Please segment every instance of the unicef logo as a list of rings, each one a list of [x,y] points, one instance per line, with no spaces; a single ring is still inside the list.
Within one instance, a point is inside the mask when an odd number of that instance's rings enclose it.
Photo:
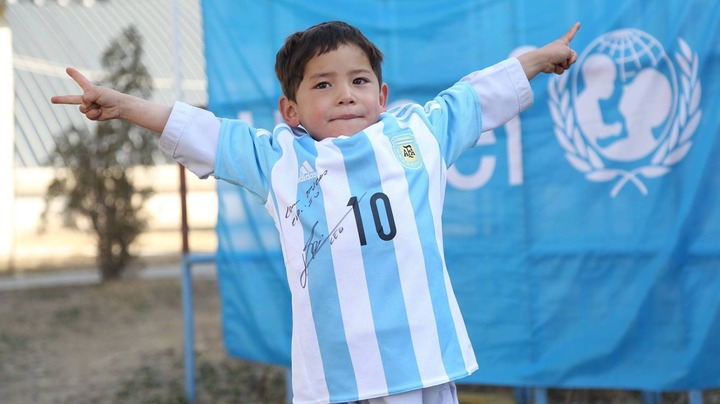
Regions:
[[[700,108],[701,87],[698,77],[698,57],[682,39],[678,40],[680,50],[675,55],[675,64],[657,40],[645,32],[633,29],[624,29],[607,33],[591,43],[579,57],[574,70],[569,75],[553,76],[548,85],[550,111],[555,127],[555,135],[570,164],[585,175],[588,180],[596,182],[616,181],[610,193],[614,198],[626,184],[633,183],[644,196],[648,192],[643,180],[662,176],[670,171],[670,167],[682,160],[691,148],[693,136],[702,115]]]

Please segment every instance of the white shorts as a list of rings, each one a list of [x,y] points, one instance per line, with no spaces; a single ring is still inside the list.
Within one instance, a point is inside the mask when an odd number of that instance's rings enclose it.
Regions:
[[[457,396],[456,387],[454,382],[448,382],[448,383],[403,393],[353,402],[359,404],[458,404],[458,400]]]

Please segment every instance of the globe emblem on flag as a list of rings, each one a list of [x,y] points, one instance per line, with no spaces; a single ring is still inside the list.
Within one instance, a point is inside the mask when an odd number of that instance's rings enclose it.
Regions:
[[[635,29],[623,29],[607,33],[591,42],[581,54],[573,70],[568,74],[551,79],[548,86],[550,109],[555,126],[555,135],[571,165],[579,171],[583,172],[588,180],[599,182],[616,181],[611,193],[614,198],[626,184],[633,183],[644,196],[648,191],[643,179],[659,177],[669,172],[671,166],[679,162],[690,149],[692,136],[700,120],[700,84],[697,76],[698,58],[682,39],[678,40],[679,50],[675,55],[675,64],[659,41],[645,32]]]
[[[622,30],[613,32],[599,38],[585,50],[584,54],[572,76],[576,118],[581,134],[603,156],[614,161],[633,161],[646,156],[655,149],[668,133],[672,117],[670,112],[676,109],[677,84],[674,67],[660,43],[646,33],[635,30]]]

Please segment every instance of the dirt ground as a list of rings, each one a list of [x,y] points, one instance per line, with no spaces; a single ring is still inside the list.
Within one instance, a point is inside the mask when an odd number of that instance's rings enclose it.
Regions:
[[[185,403],[181,298],[179,278],[149,280],[131,279],[104,285],[55,287],[15,291],[0,291],[0,404],[46,403]],[[197,397],[197,403],[286,403],[285,369],[228,358],[223,348],[220,320],[220,304],[215,279],[195,279],[194,285]],[[642,403],[640,392],[618,391],[550,390],[548,396],[549,403]],[[507,404],[516,402],[513,390],[508,388],[459,386],[461,404]],[[667,393],[662,396],[662,403],[687,403],[687,395],[678,393]],[[720,390],[705,391],[704,404],[720,404]]]
[[[184,384],[183,341],[180,284],[179,279],[141,280],[137,279],[103,285],[43,288],[30,290],[0,292],[0,402],[8,404],[34,403],[185,403]],[[221,337],[219,300],[215,280],[194,280],[195,329],[197,376],[197,403],[285,403],[285,369],[240,361],[226,357]]]

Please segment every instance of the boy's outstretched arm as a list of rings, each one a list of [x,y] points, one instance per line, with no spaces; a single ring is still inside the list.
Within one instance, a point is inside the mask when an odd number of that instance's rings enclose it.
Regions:
[[[112,119],[123,119],[157,133],[162,133],[170,115],[172,108],[168,106],[164,106],[107,88],[94,85],[76,69],[67,68],[66,72],[76,82],[84,93],[80,95],[71,95],[53,96],[50,101],[55,104],[79,105],[79,110],[90,120],[104,121]]]
[[[561,74],[571,66],[577,59],[577,52],[570,47],[570,43],[581,26],[577,21],[562,37],[542,47],[521,55],[517,58],[520,62],[529,81],[540,73],[552,73]]]

